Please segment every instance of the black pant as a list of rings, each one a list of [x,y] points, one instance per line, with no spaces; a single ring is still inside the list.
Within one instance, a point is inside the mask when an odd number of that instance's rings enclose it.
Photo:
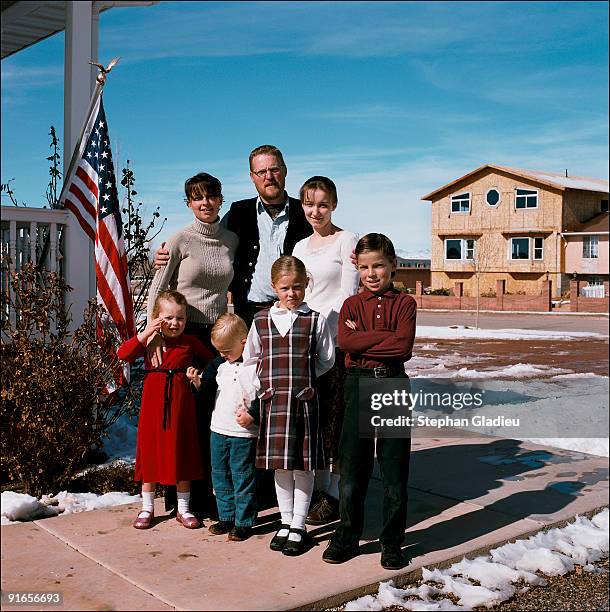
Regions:
[[[252,302],[248,301],[243,305],[239,307],[236,306],[235,312],[245,321],[248,327],[250,327],[257,312],[265,308],[270,307],[273,303],[272,301],[263,303]]]
[[[375,438],[361,438],[359,429],[358,374],[348,373],[345,383],[345,413],[339,446],[340,498],[339,506],[340,522],[331,540],[343,547],[357,546],[363,530],[364,518],[364,507],[369,481],[373,471],[374,462]],[[380,465],[384,495],[383,500],[383,526],[380,538],[382,544],[402,544],[406,527],[407,499],[407,489],[411,441],[410,437],[377,439],[377,458]]]

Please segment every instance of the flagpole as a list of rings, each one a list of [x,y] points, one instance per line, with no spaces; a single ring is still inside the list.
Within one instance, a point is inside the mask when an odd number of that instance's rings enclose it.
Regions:
[[[118,56],[111,61],[107,68],[104,68],[103,65],[95,63],[91,60],[89,63],[98,67],[99,72],[96,78],[96,85],[90,101],[86,116],[72,155],[68,169],[64,174],[64,183],[60,195],[59,201],[61,205],[63,202],[64,191],[71,178],[72,172],[79,159],[81,154],[80,147],[82,144],[84,134],[89,124],[90,117],[97,102],[102,93],[106,80],[106,76],[111,70],[113,66],[117,64],[120,59]]]

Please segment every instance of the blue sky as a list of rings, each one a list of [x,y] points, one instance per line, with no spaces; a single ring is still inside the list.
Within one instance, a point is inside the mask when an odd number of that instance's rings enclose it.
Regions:
[[[153,7],[111,9],[100,16],[100,60],[105,63],[115,56],[123,58],[110,76],[104,95],[115,164],[121,167],[130,158],[140,197],[150,211],[158,204],[169,219],[165,236],[189,222],[192,215],[183,202],[183,180],[202,169],[221,178],[227,202],[255,194],[248,175],[247,155],[254,146],[270,142],[282,148],[288,166],[287,191],[296,196],[303,181],[314,173],[330,176],[338,185],[339,205],[334,217],[341,226],[361,234],[371,231],[385,232],[406,253],[426,251],[430,244],[430,206],[421,196],[486,162],[603,178],[608,178],[608,2],[162,2]],[[2,61],[2,183],[13,177],[16,196],[30,205],[42,205],[48,177],[48,130],[53,123],[62,139],[63,105],[63,33]]]

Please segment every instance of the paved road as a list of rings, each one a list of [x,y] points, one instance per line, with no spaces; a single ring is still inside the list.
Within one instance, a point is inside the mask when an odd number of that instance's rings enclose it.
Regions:
[[[552,313],[546,314],[479,313],[479,327],[486,329],[502,329],[506,328],[563,331],[581,331],[608,334],[609,324],[608,316],[588,315],[565,315]],[[432,311],[419,311],[417,319],[420,325],[438,326],[461,325],[466,325],[474,327],[476,316],[475,312],[451,311],[438,312]]]

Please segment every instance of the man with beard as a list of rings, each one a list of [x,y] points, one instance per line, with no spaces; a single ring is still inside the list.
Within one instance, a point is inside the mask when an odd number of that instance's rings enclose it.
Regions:
[[[300,200],[288,196],[285,187],[287,169],[281,151],[273,145],[262,145],[252,150],[249,157],[250,177],[258,193],[257,197],[234,202],[221,222],[223,226],[238,235],[239,241],[233,264],[234,276],[230,289],[235,312],[250,325],[257,310],[271,306],[275,299],[270,276],[271,266],[276,259],[283,255],[291,255],[296,242],[312,234],[312,230],[304,215]],[[162,248],[157,251],[155,261],[157,267],[165,265],[169,254]]]

